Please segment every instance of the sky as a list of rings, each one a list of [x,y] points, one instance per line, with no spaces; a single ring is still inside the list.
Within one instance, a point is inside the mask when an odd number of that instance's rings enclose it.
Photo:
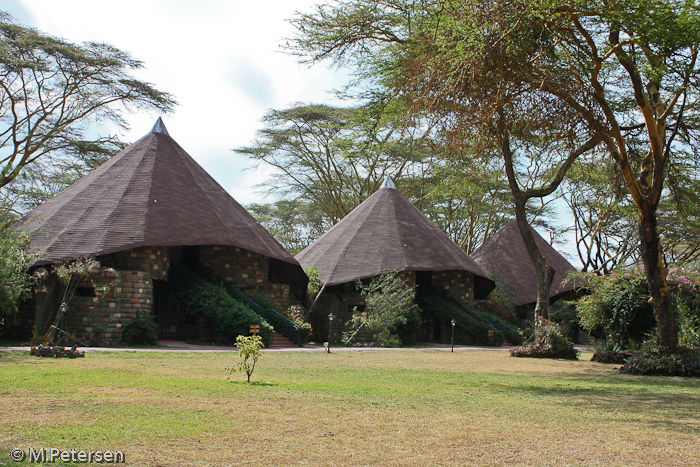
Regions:
[[[298,64],[295,58],[283,52],[280,46],[296,32],[288,20],[298,12],[309,12],[320,0],[134,0],[111,2],[96,0],[3,0],[0,10],[10,13],[18,23],[76,43],[88,41],[109,43],[144,62],[144,69],[133,72],[136,77],[174,95],[179,104],[172,113],[162,117],[169,134],[225,189],[242,205],[258,202],[270,202],[255,186],[265,180],[270,173],[263,168],[254,168],[249,160],[233,152],[234,148],[253,145],[257,130],[262,128],[261,119],[268,109],[284,109],[298,102],[344,105],[348,103],[336,100],[334,92],[348,81],[348,70],[337,70],[322,64],[311,67]],[[123,141],[134,142],[149,132],[159,115],[152,113],[134,113],[126,115],[129,131],[117,133]],[[567,238],[562,249],[569,259],[576,261],[571,239]],[[547,232],[539,232],[548,240]]]
[[[144,63],[144,69],[133,72],[136,77],[174,95],[179,104],[172,114],[161,116],[170,135],[241,204],[266,201],[262,194],[255,192],[254,185],[266,179],[266,170],[252,168],[249,161],[231,150],[252,144],[266,110],[286,108],[297,102],[343,105],[336,100],[332,91],[340,88],[347,80],[347,71],[331,69],[322,65],[311,67],[299,65],[295,58],[282,52],[281,45],[296,32],[288,20],[297,12],[310,12],[316,0],[264,0],[255,2],[246,0],[122,0],[115,2],[88,0],[4,0],[1,9],[11,14],[16,22],[75,43],[90,41],[109,43]],[[123,141],[134,142],[149,132],[159,115],[145,112],[126,114],[129,132],[117,132]]]

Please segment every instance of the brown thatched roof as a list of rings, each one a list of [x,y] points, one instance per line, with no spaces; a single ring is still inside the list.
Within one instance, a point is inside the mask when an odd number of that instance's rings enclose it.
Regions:
[[[515,297],[517,305],[533,303],[537,301],[537,285],[536,272],[526,248],[518,227],[516,221],[512,221],[492,236],[470,255],[483,269],[495,273],[495,277],[505,281],[515,288]],[[556,272],[550,291],[550,298],[562,293],[573,290],[575,285],[571,282],[564,283],[568,272],[577,270],[531,227],[536,244],[549,266],[553,267]]]
[[[29,213],[23,221],[23,228],[30,232],[31,248],[43,255],[38,263],[44,264],[82,257],[91,257],[143,246],[220,245],[240,247],[284,262],[294,269],[293,275],[307,280],[298,263],[275,239],[169,136],[162,122],[159,118],[152,132],[121,152],[88,175]]]
[[[485,296],[495,286],[490,277],[440,229],[394,188],[389,178],[384,186],[371,196],[311,245],[298,254],[295,258],[306,268],[316,267],[324,284],[330,286],[376,276],[384,272],[402,269],[410,271],[436,271],[459,270],[471,272],[475,275],[475,294],[480,297]]]

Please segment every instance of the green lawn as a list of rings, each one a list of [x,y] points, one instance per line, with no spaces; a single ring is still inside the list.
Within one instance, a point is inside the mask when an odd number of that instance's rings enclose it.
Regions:
[[[461,351],[454,352],[412,351],[310,353],[264,352],[249,385],[244,374],[227,375],[223,369],[233,363],[236,353],[144,353],[108,352],[89,353],[84,359],[39,359],[20,352],[0,352],[0,466],[17,465],[7,455],[13,447],[123,451],[128,465],[160,466],[211,465],[293,465],[498,466],[502,465],[677,466],[700,466],[700,379],[628,376],[617,373],[613,366],[589,362],[590,354],[584,354],[581,361],[515,359],[503,351]]]

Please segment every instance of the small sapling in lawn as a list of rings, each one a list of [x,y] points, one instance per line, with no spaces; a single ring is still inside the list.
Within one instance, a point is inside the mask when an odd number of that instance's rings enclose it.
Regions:
[[[258,335],[248,336],[239,335],[236,339],[236,346],[238,349],[239,359],[235,366],[226,368],[229,373],[233,373],[236,371],[244,371],[247,375],[247,381],[249,382],[254,369],[260,355],[260,351],[263,346],[262,338]]]

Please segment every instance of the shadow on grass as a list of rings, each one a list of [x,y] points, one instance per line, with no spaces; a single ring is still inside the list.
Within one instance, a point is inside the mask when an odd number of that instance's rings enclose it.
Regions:
[[[244,380],[230,380],[230,384],[233,384],[239,386],[246,387],[250,386],[255,387],[276,387],[280,384],[273,382],[269,382],[254,381],[248,382]]]
[[[590,374],[581,373],[570,375],[566,378],[544,376],[535,380],[516,378],[500,378],[500,390],[529,399],[541,399],[551,404],[573,407],[579,406],[583,410],[592,409],[604,413],[608,413],[617,420],[632,423],[644,423],[649,425],[683,433],[696,432],[700,433],[700,378],[641,376],[614,374],[607,377],[597,377],[591,378]]]

